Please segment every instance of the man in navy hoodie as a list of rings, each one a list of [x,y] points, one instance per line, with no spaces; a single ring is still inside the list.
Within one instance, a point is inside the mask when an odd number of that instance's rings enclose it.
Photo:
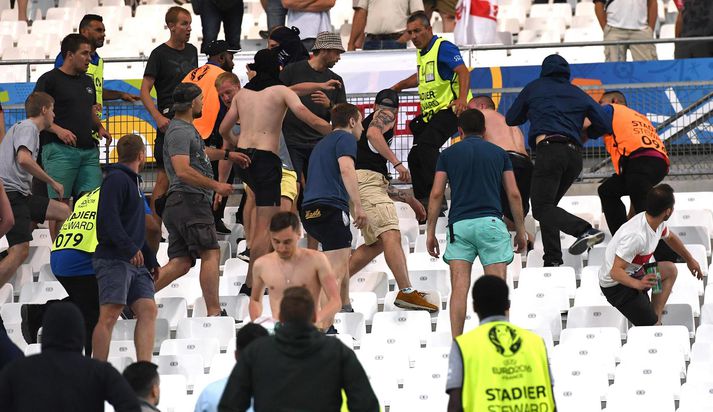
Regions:
[[[121,137],[117,145],[119,163],[109,166],[101,187],[96,219],[98,245],[94,253],[93,262],[98,285],[100,309],[99,319],[93,333],[93,358],[107,360],[112,331],[117,319],[125,306],[129,305],[137,319],[134,339],[138,361],[151,361],[157,308],[154,299],[154,278],[158,278],[159,266],[155,254],[148,246],[145,236],[145,205],[139,185],[141,181],[139,173],[146,160],[146,151],[142,139],[134,134]]]
[[[519,94],[506,115],[506,121],[509,126],[521,125],[529,120],[530,124],[528,142],[531,149],[537,153],[531,186],[531,201],[533,217],[540,222],[544,251],[544,266],[559,266],[563,263],[559,233],[561,231],[578,238],[569,249],[569,253],[576,255],[582,254],[590,247],[604,241],[604,233],[593,228],[591,224],[557,206],[560,200],[582,171],[582,148],[586,140],[582,131],[585,118],[589,119],[596,131],[590,130],[589,136],[598,136],[611,131],[611,125],[601,107],[584,91],[570,83],[570,70],[568,62],[559,55],[550,55],[543,61],[540,78],[529,83]]]

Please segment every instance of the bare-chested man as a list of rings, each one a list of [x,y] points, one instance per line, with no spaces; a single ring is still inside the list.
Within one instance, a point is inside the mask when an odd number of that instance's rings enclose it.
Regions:
[[[525,148],[524,137],[519,127],[511,127],[506,124],[505,117],[496,110],[495,104],[491,97],[486,95],[477,95],[468,104],[468,109],[479,109],[485,117],[486,129],[483,139],[500,147],[507,152],[511,161],[517,185],[521,195],[524,216],[529,212],[529,196],[533,166]],[[513,231],[515,228],[506,193],[501,190],[501,204],[508,230]],[[534,236],[528,233],[528,242],[534,241]]]
[[[256,74],[235,97],[220,127],[222,137],[231,139],[238,147],[237,151],[250,156],[252,166],[238,171],[241,180],[249,186],[255,196],[256,210],[256,218],[252,227],[251,260],[246,285],[252,285],[252,268],[254,260],[270,251],[270,242],[268,226],[273,215],[279,211],[281,202],[281,193],[282,163],[278,155],[279,141],[283,119],[288,108],[300,119],[319,132],[327,134],[331,131],[331,125],[315,115],[302,104],[297,94],[279,82],[279,63],[274,52],[264,49],[255,54],[255,62],[249,66]],[[239,115],[241,122],[241,128],[239,138],[231,132]],[[248,288],[245,292],[251,292]]]
[[[316,317],[316,324],[319,328],[324,329],[330,326],[334,316],[341,309],[341,301],[337,281],[326,256],[321,252],[305,248],[298,248],[297,244],[301,236],[301,230],[298,216],[290,212],[279,212],[273,216],[270,222],[269,233],[274,251],[256,260],[253,269],[253,293],[250,300],[249,309],[251,319],[256,320],[262,315],[262,290],[268,288],[273,319],[279,319],[279,311],[284,289],[295,286],[304,287],[309,290],[315,302],[319,302],[321,290],[326,294],[326,300],[322,300],[323,304]]]

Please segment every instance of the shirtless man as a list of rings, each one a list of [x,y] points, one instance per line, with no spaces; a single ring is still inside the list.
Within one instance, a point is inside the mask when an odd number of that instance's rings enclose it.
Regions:
[[[486,130],[483,136],[485,140],[498,146],[507,152],[511,161],[517,185],[521,195],[524,216],[529,213],[529,196],[533,165],[525,148],[524,137],[519,127],[511,127],[506,124],[505,117],[496,110],[495,104],[491,97],[486,95],[477,95],[468,104],[468,109],[479,109],[485,116]],[[506,224],[509,231],[514,231],[515,227],[506,192],[501,191],[501,202]],[[528,244],[534,240],[534,236],[527,232]]]
[[[279,81],[279,63],[275,54],[267,49],[259,51],[255,56],[255,63],[249,67],[257,73],[235,96],[219,130],[223,137],[231,140],[238,147],[238,151],[250,157],[252,166],[238,171],[241,180],[247,184],[255,195],[256,217],[252,228],[251,257],[246,284],[252,286],[252,268],[254,260],[270,251],[270,241],[268,226],[272,216],[280,210],[281,194],[282,161],[278,155],[279,141],[283,119],[288,108],[300,119],[316,130],[327,135],[331,130],[331,125],[315,115],[301,103],[298,95]],[[239,116],[241,120],[241,133],[237,137],[232,130]],[[247,288],[246,292],[252,292]]]
[[[253,269],[253,292],[249,304],[249,312],[252,320],[258,319],[262,313],[262,290],[268,288],[273,319],[279,319],[279,309],[284,290],[289,287],[297,286],[304,287],[309,290],[315,302],[319,302],[320,293],[324,291],[326,298],[316,317],[316,325],[323,330],[330,325],[334,316],[341,309],[341,301],[337,281],[326,256],[321,252],[305,248],[297,248],[301,233],[299,218],[291,212],[279,212],[273,216],[270,222],[269,232],[274,252],[267,254],[256,260]]]

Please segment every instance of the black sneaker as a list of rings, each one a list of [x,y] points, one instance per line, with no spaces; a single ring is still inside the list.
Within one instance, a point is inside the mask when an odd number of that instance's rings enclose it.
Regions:
[[[250,262],[250,251],[249,249],[245,249],[244,251],[238,254],[237,255],[236,257],[241,260],[245,262]]]
[[[251,296],[252,288],[248,287],[247,284],[243,284],[240,289],[239,294],[243,294],[249,296]]]
[[[28,344],[32,344],[37,343],[37,338],[38,332],[41,326],[45,310],[45,305],[41,304],[23,304],[20,309],[21,317],[21,329],[23,337]]]
[[[222,219],[216,219],[215,222],[216,232],[221,235],[229,235],[232,233],[231,230],[226,227]]]
[[[338,332],[334,325],[331,325],[325,332],[326,335],[334,335],[338,334]]]
[[[605,238],[604,232],[592,228],[588,230],[578,237],[576,241],[569,247],[569,253],[573,255],[580,255],[586,251],[593,246],[603,242]]]
[[[125,306],[120,315],[122,319],[128,320],[130,319],[134,319],[135,317],[135,315],[132,310],[129,306]]]

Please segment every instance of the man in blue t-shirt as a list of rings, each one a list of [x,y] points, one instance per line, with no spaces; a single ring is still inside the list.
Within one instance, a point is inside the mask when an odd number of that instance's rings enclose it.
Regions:
[[[449,264],[452,279],[450,303],[450,314],[452,334],[455,338],[463,333],[472,264],[476,257],[480,258],[485,273],[506,279],[506,267],[514,258],[508,230],[502,219],[501,190],[506,192],[516,229],[515,244],[518,252],[526,249],[526,237],[522,204],[509,157],[503,149],[482,139],[485,129],[485,116],[476,108],[462,113],[458,120],[459,130],[464,140],[444,150],[439,157],[428,209],[427,246],[429,254],[439,258],[440,252],[435,233],[436,224],[447,181],[450,185],[452,201],[448,219],[447,247],[443,257],[444,261]]]
[[[349,305],[349,282],[348,265],[351,248],[352,237],[349,225],[349,201],[354,205],[354,225],[360,229],[367,223],[367,217],[360,200],[355,167],[355,161],[357,154],[357,143],[363,131],[362,116],[358,108],[352,104],[340,103],[333,108],[331,114],[333,132],[324,137],[314,148],[310,157],[301,213],[301,217],[305,231],[322,244],[322,250],[327,256],[338,282],[340,282],[342,305]]]

